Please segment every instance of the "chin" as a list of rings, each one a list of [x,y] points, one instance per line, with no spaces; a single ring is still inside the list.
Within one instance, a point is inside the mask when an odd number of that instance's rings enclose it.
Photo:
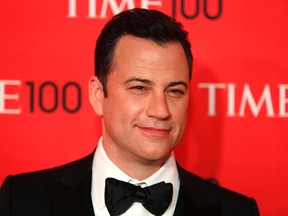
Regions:
[[[148,161],[162,161],[162,160],[166,161],[170,155],[172,151],[172,150],[168,149],[170,150],[161,150],[157,149],[154,151],[145,151],[145,153],[144,155],[142,151],[142,158]]]

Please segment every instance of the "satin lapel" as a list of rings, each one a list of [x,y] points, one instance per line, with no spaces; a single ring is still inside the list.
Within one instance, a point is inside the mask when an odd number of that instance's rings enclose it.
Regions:
[[[92,168],[93,154],[89,156],[76,162],[72,165],[66,171],[59,180],[55,180],[51,181],[48,185],[50,206],[50,216],[61,216],[65,215],[74,216],[94,216],[94,214],[91,197],[91,188]]]
[[[220,216],[221,214],[221,203],[219,202],[214,202],[210,203],[201,193],[201,189],[197,187],[197,190],[194,190],[193,186],[194,182],[193,183],[193,178],[188,178],[188,173],[178,166],[178,168],[180,179],[180,189],[176,207],[175,209],[174,216],[189,216],[193,215],[194,216]]]
[[[197,208],[197,207],[195,204],[190,198],[185,190],[181,185],[175,210],[174,215],[175,216],[183,216],[194,215],[196,216]]]

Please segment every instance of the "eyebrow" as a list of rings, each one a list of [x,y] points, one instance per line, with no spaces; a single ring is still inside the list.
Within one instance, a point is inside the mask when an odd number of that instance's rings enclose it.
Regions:
[[[168,85],[168,87],[174,87],[172,86],[182,85],[186,88],[188,88],[188,84],[185,82],[181,81],[178,81],[174,82],[170,82]]]
[[[151,80],[139,78],[137,77],[133,77],[123,82],[124,84],[128,84],[128,83],[136,81],[137,82],[141,82],[145,84],[153,85],[154,84]]]
[[[136,81],[136,82],[140,82],[145,84],[152,85],[154,84],[154,82],[150,80],[146,79],[144,79],[136,77],[133,77],[129,79],[125,81],[124,80],[124,84],[128,84],[128,83]],[[188,88],[188,84],[186,82],[182,81],[174,81],[176,82],[172,82],[168,83],[167,87],[171,87],[179,85],[183,85],[186,88]]]

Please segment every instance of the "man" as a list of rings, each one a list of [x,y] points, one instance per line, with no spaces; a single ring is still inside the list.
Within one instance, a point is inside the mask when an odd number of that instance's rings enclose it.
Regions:
[[[1,190],[0,199],[0,216],[17,215],[70,215],[95,215],[99,216],[114,215],[161,215],[202,216],[206,215],[237,216],[254,216],[259,215],[257,206],[254,200],[219,187],[183,170],[176,162],[173,154],[173,150],[179,142],[185,129],[189,96],[189,82],[191,78],[192,66],[192,56],[187,33],[182,28],[181,24],[160,12],[141,9],[133,9],[119,14],[112,18],[105,26],[97,41],[95,53],[95,70],[96,76],[91,78],[89,83],[90,101],[94,110],[102,119],[103,134],[94,153],[78,161],[56,168],[7,178]]]

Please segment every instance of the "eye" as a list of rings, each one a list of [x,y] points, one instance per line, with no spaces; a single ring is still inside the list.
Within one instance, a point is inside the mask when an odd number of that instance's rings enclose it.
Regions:
[[[143,94],[147,92],[148,90],[148,88],[144,86],[140,85],[135,85],[137,86],[133,86],[129,88],[129,90],[135,93],[139,94]]]
[[[145,87],[143,86],[141,86],[137,85],[139,86],[134,86],[129,89],[139,90],[140,91],[145,90]]]
[[[183,90],[179,89],[168,89],[166,92],[167,95],[174,97],[179,97],[185,94],[185,92]]]

